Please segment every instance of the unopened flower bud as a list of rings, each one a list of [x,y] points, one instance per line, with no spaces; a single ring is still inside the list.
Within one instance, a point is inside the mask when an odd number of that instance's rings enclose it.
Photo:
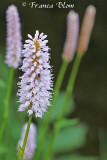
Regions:
[[[80,35],[78,46],[77,51],[77,53],[83,54],[84,53],[87,51],[90,39],[91,34],[94,24],[95,18],[96,10],[94,6],[90,5],[86,10],[86,11],[83,22]]]
[[[64,60],[69,61],[71,61],[73,59],[75,51],[76,51],[77,42],[78,40],[79,24],[79,18],[77,13],[73,11],[71,11],[68,13],[67,20],[67,29],[66,40],[65,42],[62,56]]]

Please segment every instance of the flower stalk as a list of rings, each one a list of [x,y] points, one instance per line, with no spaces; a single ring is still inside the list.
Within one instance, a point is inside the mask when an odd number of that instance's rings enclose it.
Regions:
[[[29,132],[30,126],[32,119],[33,115],[31,115],[30,114],[29,119],[26,132],[25,135],[22,148],[19,146],[18,151],[18,160],[22,160],[23,158],[24,153],[26,145]]]
[[[66,71],[67,69],[67,67],[69,63],[68,61],[64,60],[61,67],[57,80],[55,86],[54,91],[54,95],[53,100],[54,102],[57,96],[58,96],[61,85]]]
[[[4,131],[8,114],[10,99],[12,88],[14,72],[16,68],[18,68],[21,58],[21,45],[22,47],[21,38],[20,23],[19,14],[16,6],[12,5],[10,6],[9,6],[6,12],[7,29],[7,52],[5,60],[6,64],[8,64],[8,67],[11,67],[10,72],[9,78],[7,91],[6,96],[5,102],[4,105],[4,112],[3,119],[0,130],[0,140],[1,142]]]
[[[59,121],[63,119],[65,110],[66,110],[66,107],[69,101],[71,95],[73,91],[74,86],[77,74],[80,64],[82,58],[86,51],[87,51],[90,38],[91,34],[94,24],[96,10],[94,6],[89,6],[86,11],[82,26],[81,32],[80,34],[79,41],[77,49],[77,53],[76,57],[72,70],[68,84],[66,91],[65,100],[63,105],[61,115],[60,113],[59,118],[56,122],[53,130],[52,135],[47,153],[45,157],[45,160],[49,160],[52,159],[54,146],[55,140],[57,135],[59,131],[59,130],[56,126],[56,125]]]
[[[71,95],[73,91],[74,86],[77,74],[80,64],[82,57],[82,55],[78,54],[76,55],[76,59],[75,59],[73,67],[71,73],[69,81],[67,87],[66,91],[65,100],[63,105],[61,114],[59,116],[59,120],[63,118],[65,110],[66,110],[66,107],[69,101]]]
[[[72,70],[68,84],[66,91],[66,93],[64,103],[63,105],[61,115],[60,113],[59,118],[56,122],[53,130],[52,135],[49,146],[45,159],[45,160],[49,160],[52,159],[53,154],[53,150],[56,137],[59,131],[59,130],[56,126],[57,123],[63,118],[65,110],[66,110],[66,105],[67,107],[71,94],[72,96],[72,93],[74,86],[77,74],[80,64],[82,58],[82,54],[77,54],[76,57]]]
[[[1,142],[3,134],[5,129],[6,121],[8,117],[9,108],[10,100],[12,89],[13,80],[14,74],[15,69],[13,68],[11,68],[10,71],[9,79],[8,84],[7,93],[6,94],[6,98],[4,104],[4,111],[3,118],[0,130],[0,142]]]

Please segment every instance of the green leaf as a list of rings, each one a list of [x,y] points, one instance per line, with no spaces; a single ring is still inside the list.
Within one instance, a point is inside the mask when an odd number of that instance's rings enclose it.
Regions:
[[[0,80],[0,88],[4,88],[2,89],[6,88],[6,86],[5,82],[1,79]]]
[[[53,159],[55,160],[98,160],[98,157],[86,156],[76,155],[72,155],[70,156],[66,156],[65,158],[65,156],[58,158]]]
[[[65,97],[65,93],[63,92],[64,93],[59,93],[58,98],[57,96],[56,102],[54,102],[53,110],[51,116],[50,120],[53,121],[57,119],[62,109]],[[75,106],[72,96],[71,99],[70,98],[68,106],[66,106],[66,110],[65,115],[67,115],[71,113],[71,111],[72,113],[75,107]]]
[[[5,154],[7,151],[7,147],[2,145],[0,145],[0,155],[3,154]]]
[[[86,135],[88,130],[87,126],[84,124],[80,124],[76,125],[73,126],[69,127],[68,127],[61,129],[58,135],[57,136],[55,144],[55,150],[54,148],[55,153],[62,153],[74,150],[75,149],[82,147],[85,142]]]
[[[60,129],[61,128],[67,127],[78,124],[79,123],[79,119],[77,118],[73,118],[75,119],[63,119],[56,124],[56,127]]]

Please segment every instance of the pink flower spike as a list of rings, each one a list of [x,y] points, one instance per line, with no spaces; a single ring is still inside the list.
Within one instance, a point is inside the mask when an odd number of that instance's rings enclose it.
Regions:
[[[39,31],[36,31],[36,33],[33,39],[32,39],[25,41],[28,45],[24,45],[23,53],[24,61],[23,59],[23,64],[21,68],[24,73],[24,74],[21,78],[21,82],[19,83],[18,84],[20,88],[18,92],[19,97],[20,97],[19,101],[21,104],[19,107],[19,111],[23,111],[22,106],[27,111],[29,115],[33,114],[37,117],[43,118],[42,117],[48,106],[50,106],[50,100],[52,97],[53,84],[52,80],[51,67],[49,61],[50,55],[49,57],[48,48],[45,42],[47,42],[44,38],[40,41],[39,35]],[[47,37],[45,34],[43,37]],[[42,46],[41,48],[41,44],[45,44]],[[31,38],[30,34],[29,37],[30,38]],[[42,34],[40,34],[40,35],[44,35]],[[30,52],[31,54],[28,53]]]
[[[9,6],[6,12],[7,28],[7,48],[6,61],[5,59],[6,65],[7,63],[9,67],[18,68],[19,64],[21,60],[21,49],[22,45],[21,41],[22,37],[21,36],[20,23],[19,14],[17,9],[16,6],[12,5],[10,6]]]

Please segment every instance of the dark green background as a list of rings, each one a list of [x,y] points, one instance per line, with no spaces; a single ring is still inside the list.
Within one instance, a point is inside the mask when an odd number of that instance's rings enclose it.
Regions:
[[[81,63],[74,90],[74,93],[73,93],[76,106],[75,112],[71,116],[77,116],[81,118],[81,120],[86,122],[89,124],[90,128],[87,138],[86,146],[82,149],[85,151],[85,154],[98,154],[99,150],[98,137],[98,128],[107,128],[107,0],[66,0],[66,2],[75,4],[74,10],[79,13],[80,19],[80,28],[86,7],[90,4],[93,4],[97,9],[95,24],[90,43],[89,48],[83,59]],[[38,28],[39,32],[43,32],[48,35],[49,45],[51,49],[51,63],[53,67],[54,79],[55,83],[62,61],[61,54],[63,50],[63,45],[65,40],[66,32],[66,16],[70,9],[59,9],[56,7],[53,9],[31,9],[30,6],[23,7],[21,2],[32,2],[26,0],[20,1],[22,0],[7,0],[5,1],[1,0],[0,3],[0,46],[1,48],[5,47],[6,43],[6,25],[5,12],[9,4],[15,4],[17,7],[20,15],[23,40],[23,44],[27,36],[26,36],[29,32],[32,36]],[[69,66],[63,82],[62,89],[63,91],[66,87],[72,66],[73,61]],[[43,0],[38,3],[50,3],[50,2],[55,4],[58,1],[51,1]],[[20,74],[21,74],[19,70],[16,75],[16,80]]]

